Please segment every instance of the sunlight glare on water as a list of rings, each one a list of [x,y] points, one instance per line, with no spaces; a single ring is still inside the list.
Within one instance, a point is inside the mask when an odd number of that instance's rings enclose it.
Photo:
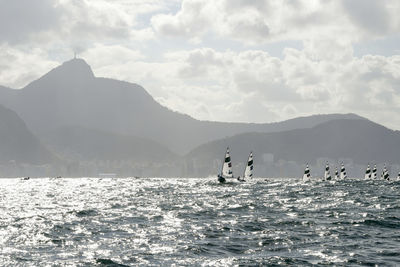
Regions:
[[[400,203],[399,196],[400,182],[388,182],[380,180],[368,180],[350,179],[344,181],[303,183],[297,179],[255,179],[245,183],[217,184],[216,179],[165,179],[161,178],[137,179],[64,178],[60,179],[41,178],[24,181],[17,179],[0,179],[0,244],[2,251],[0,257],[0,266],[39,265],[112,265],[127,266],[148,265],[158,266],[162,264],[218,266],[272,264],[295,265],[329,264],[382,265],[400,265]]]

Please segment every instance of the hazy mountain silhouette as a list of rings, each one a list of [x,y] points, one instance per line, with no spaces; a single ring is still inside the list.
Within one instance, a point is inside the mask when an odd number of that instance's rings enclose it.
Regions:
[[[171,162],[177,159],[177,156],[164,146],[159,144],[154,141],[143,138],[131,136],[127,136],[79,127],[65,127],[49,132],[43,136],[49,148],[66,160],[82,161],[103,160],[119,161],[124,160],[131,160],[139,163],[148,162],[158,163],[163,162]]]
[[[399,146],[400,142],[400,132],[391,130],[368,120],[350,120],[342,119],[322,123],[312,128],[304,129],[298,129],[275,133],[246,133],[223,139],[210,142],[200,146],[189,153],[185,160],[189,162],[195,162],[198,171],[197,175],[205,175],[212,174],[208,170],[214,167],[214,173],[219,171],[217,162],[221,160],[225,152],[226,146],[230,147],[233,163],[237,164],[245,161],[250,151],[254,151],[255,159],[255,164],[260,166],[265,165],[265,155],[273,156],[273,161],[280,164],[283,170],[283,175],[291,175],[286,172],[290,169],[289,165],[295,163],[302,165],[306,163],[316,164],[317,158],[326,158],[331,159],[331,164],[336,163],[342,159],[350,159],[355,164],[378,163],[385,162],[389,164],[397,163],[400,156]],[[256,167],[259,175],[266,175]],[[298,166],[297,175],[302,171]]]
[[[293,119],[282,122],[262,124],[246,123],[230,123],[203,121],[196,120],[189,116],[169,110],[158,103],[139,85],[111,79],[95,77],[89,65],[83,59],[73,59],[52,70],[37,80],[18,90],[0,88],[0,103],[17,112],[33,132],[42,135],[61,128],[73,126],[86,128],[123,135],[143,137],[154,140],[166,146],[173,151],[182,154],[203,143],[228,136],[248,132],[275,132],[300,128],[307,128],[333,119],[348,118],[361,118],[353,114],[342,114],[320,115]]]
[[[18,164],[23,163],[38,164],[51,163],[56,159],[39,141],[28,129],[22,119],[14,112],[0,105],[0,162],[4,164],[12,164],[16,163]]]

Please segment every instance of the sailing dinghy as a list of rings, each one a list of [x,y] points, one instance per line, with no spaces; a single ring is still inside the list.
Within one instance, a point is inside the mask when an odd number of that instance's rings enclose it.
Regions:
[[[250,152],[245,169],[243,177],[244,178],[240,178],[240,175],[238,178],[239,181],[246,181],[246,179],[251,179],[253,176],[253,156],[252,152]]]
[[[332,178],[330,172],[329,164],[327,161],[324,174],[324,178],[325,180],[330,181]]]
[[[339,179],[339,175],[337,167],[335,169],[335,180],[338,180]]]
[[[310,170],[308,165],[307,163],[304,173],[303,178],[303,182],[307,182],[310,181],[311,177]]]
[[[375,163],[373,170],[372,169],[372,174],[371,175],[372,179],[376,179],[377,177],[377,168]]]
[[[365,174],[365,178],[364,176],[365,179],[370,179],[372,174],[371,171],[370,165],[368,164]]]
[[[386,179],[384,180],[389,180],[389,173],[386,167],[386,165],[384,165],[384,167],[382,171],[381,178]]]
[[[224,161],[222,167],[221,173],[219,174],[218,175],[218,181],[221,183],[225,183],[227,178],[233,178],[232,165],[229,151],[229,147],[228,147],[225,154]]]
[[[347,175],[344,164],[342,162],[340,172],[340,179],[343,179],[347,178]]]

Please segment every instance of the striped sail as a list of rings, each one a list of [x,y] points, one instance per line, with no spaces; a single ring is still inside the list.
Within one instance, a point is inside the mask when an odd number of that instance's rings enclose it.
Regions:
[[[244,176],[245,180],[247,178],[252,178],[253,176],[253,156],[252,152],[251,152],[248,158],[247,165],[245,169]]]
[[[347,178],[347,175],[344,164],[342,163],[340,171],[340,179],[344,179]]]
[[[397,180],[400,180],[400,170],[397,177]]]
[[[368,164],[365,174],[365,179],[370,179],[372,174],[371,171],[370,165]]]
[[[311,178],[310,170],[308,164],[307,164],[305,169],[303,177],[303,181],[309,181]]]
[[[324,175],[325,180],[331,180],[331,177],[330,170],[328,162],[326,164]]]
[[[335,169],[335,180],[339,179],[339,175],[337,167]]]
[[[372,171],[371,177],[374,179],[378,178],[377,177],[377,168],[375,163],[373,170]]]
[[[386,167],[386,165],[384,165],[384,167],[382,171],[381,178],[388,180],[389,180],[389,173]]]
[[[229,151],[229,147],[228,147],[225,155],[224,162],[222,169],[222,176],[226,178],[232,178],[233,176],[232,169],[232,165]]]

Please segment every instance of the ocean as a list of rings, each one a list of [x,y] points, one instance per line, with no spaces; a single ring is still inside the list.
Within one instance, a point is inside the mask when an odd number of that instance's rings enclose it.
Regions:
[[[26,181],[18,179],[0,179],[0,266],[209,266],[233,266],[286,265],[299,266],[322,265],[344,265],[348,266],[369,265],[400,265],[400,181],[389,182],[381,180],[348,179],[334,182],[318,181],[304,183],[299,179],[271,179],[257,178],[245,183],[218,184],[215,178],[192,179],[136,178],[39,178]]]

